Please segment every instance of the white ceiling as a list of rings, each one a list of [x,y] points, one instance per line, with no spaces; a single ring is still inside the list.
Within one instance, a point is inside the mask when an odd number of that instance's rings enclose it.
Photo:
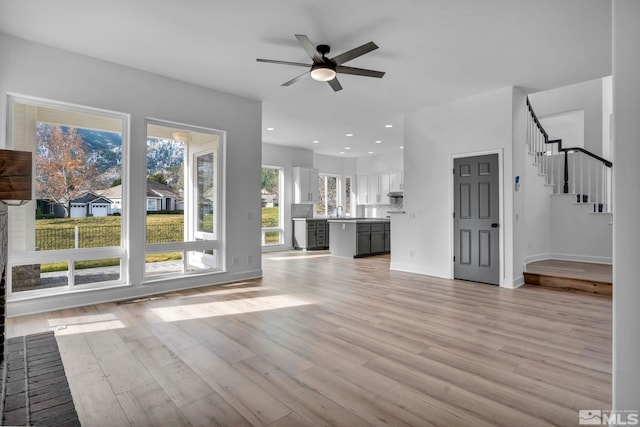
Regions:
[[[611,75],[611,0],[265,0],[120,0],[98,1],[74,0],[1,0],[0,5],[0,32],[262,101],[263,103],[263,142],[308,148],[323,154],[352,157],[399,149],[403,140],[403,113],[507,86],[519,86],[533,92]],[[293,35],[306,34],[315,44],[330,44],[332,56],[373,40],[380,48],[345,65],[386,71],[383,79],[339,75],[344,90],[334,93],[327,84],[306,79],[286,88],[279,85],[303,72],[303,68],[255,62],[256,57],[309,63],[308,57]]]

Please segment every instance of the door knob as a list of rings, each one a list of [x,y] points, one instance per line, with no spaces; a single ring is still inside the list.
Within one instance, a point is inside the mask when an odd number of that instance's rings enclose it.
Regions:
[[[492,223],[491,226],[493,228],[498,228],[499,226],[499,224],[497,223]]]

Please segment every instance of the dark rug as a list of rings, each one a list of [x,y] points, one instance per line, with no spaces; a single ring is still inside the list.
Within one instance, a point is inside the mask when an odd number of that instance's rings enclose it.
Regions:
[[[2,426],[80,426],[60,355],[58,346],[53,332],[42,333],[12,338],[7,341],[5,349],[6,353],[2,369],[0,405]]]

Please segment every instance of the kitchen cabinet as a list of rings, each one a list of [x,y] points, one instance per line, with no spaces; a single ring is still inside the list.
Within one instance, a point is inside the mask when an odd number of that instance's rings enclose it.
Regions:
[[[387,243],[390,236],[390,221],[382,219],[329,219],[328,221],[331,232],[329,247],[332,256],[354,257],[356,258],[385,253],[389,252],[391,242]]]
[[[378,174],[371,174],[367,176],[368,181],[367,200],[367,204],[373,205],[381,203],[380,191],[379,178]]]
[[[368,203],[368,175],[357,175],[357,205],[364,205]]]
[[[303,204],[312,204],[318,202],[319,171],[316,169],[300,167],[294,167],[293,170],[294,192],[294,203]]]
[[[371,252],[371,239],[370,224],[357,224],[356,241],[356,252],[355,256],[360,256],[369,255]]]
[[[397,171],[393,172],[390,172],[389,177],[390,175],[390,187],[389,191],[394,192],[400,192],[404,190],[403,177],[403,172],[401,171]]]
[[[364,175],[357,175],[358,182],[357,185],[357,205],[387,205],[392,204],[391,198],[387,196],[390,192],[403,192],[403,173],[398,171]]]
[[[384,252],[390,252],[390,222],[384,224]]]
[[[386,195],[390,192],[390,173],[382,173],[378,175],[379,187],[379,191],[378,204],[391,204],[390,198]]]
[[[370,253],[373,254],[385,253],[385,231],[383,222],[377,224],[371,224],[370,239]]]
[[[293,247],[296,249],[325,249],[329,247],[329,243],[328,224],[326,219],[298,218],[293,218]]]

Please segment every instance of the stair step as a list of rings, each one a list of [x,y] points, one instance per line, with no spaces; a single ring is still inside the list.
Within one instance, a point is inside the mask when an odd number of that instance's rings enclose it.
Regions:
[[[566,290],[593,293],[608,296],[612,296],[612,283],[600,281],[573,278],[524,272],[525,284],[534,285],[562,290]]]

